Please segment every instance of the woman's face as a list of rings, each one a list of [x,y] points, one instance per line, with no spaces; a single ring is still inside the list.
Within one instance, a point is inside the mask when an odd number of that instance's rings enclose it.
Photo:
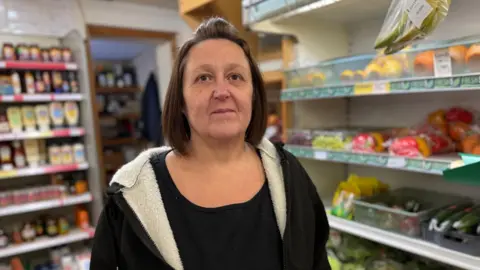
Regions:
[[[211,138],[219,140],[226,140],[244,136],[251,118],[253,88],[251,74],[248,61],[243,51],[237,44],[225,39],[210,39],[202,42],[192,47],[189,53],[184,73],[183,86],[183,93],[186,107],[185,113],[189,123],[192,135],[207,138]]]

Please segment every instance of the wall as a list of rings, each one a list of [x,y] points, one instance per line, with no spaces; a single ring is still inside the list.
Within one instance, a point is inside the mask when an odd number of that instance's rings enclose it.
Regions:
[[[144,50],[137,56],[133,60],[133,65],[135,66],[137,77],[138,85],[143,89],[145,86],[148,78],[151,72],[153,71],[158,80],[159,73],[160,68],[157,64],[156,58],[156,54],[157,46],[153,45]]]
[[[93,0],[79,0],[82,8],[84,19],[87,24],[92,24],[109,26],[141,29],[148,30],[171,32],[178,33],[177,40],[177,44],[182,44],[190,35],[192,31],[179,15],[177,11],[168,9],[163,9],[155,6],[141,5],[130,3]]]

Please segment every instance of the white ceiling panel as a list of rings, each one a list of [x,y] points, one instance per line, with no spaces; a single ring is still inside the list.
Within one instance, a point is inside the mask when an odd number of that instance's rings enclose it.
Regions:
[[[172,9],[178,9],[178,0],[98,0],[101,1],[122,2],[137,3],[135,4],[149,5],[156,6],[161,8]]]

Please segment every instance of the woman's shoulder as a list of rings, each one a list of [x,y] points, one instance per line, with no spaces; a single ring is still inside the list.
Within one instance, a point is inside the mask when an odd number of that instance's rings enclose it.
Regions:
[[[167,152],[172,149],[166,145],[161,147],[153,148],[146,150],[139,154],[136,158],[122,166],[114,175],[109,185],[119,185],[123,188],[130,188],[134,186],[137,182],[145,178],[149,178],[154,177],[154,172],[151,163],[152,158],[157,157],[161,154]]]

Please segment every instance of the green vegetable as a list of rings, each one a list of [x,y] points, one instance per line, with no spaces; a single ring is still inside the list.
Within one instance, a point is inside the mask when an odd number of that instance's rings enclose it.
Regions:
[[[474,204],[470,203],[458,204],[452,205],[441,210],[430,220],[429,226],[429,230],[434,230],[434,228],[436,228],[438,224],[440,224],[445,221],[445,220],[459,211],[463,211],[466,207],[470,207]]]
[[[473,207],[467,208],[461,211],[459,211],[453,214],[448,218],[442,222],[441,222],[439,228],[438,226],[434,228],[435,230],[440,232],[444,232],[450,228],[453,223],[459,220],[472,211],[476,208],[480,207],[479,206],[475,206]]]
[[[478,225],[480,222],[480,208],[475,208],[477,209],[474,209],[469,213],[464,216],[460,219],[454,222],[452,227],[458,230],[466,230],[470,228],[471,227]]]

